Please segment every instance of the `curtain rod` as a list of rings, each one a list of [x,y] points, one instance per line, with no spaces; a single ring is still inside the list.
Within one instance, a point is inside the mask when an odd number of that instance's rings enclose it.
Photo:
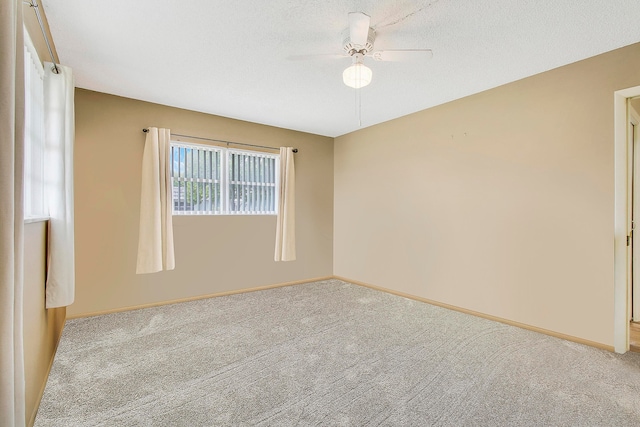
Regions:
[[[39,6],[37,0],[33,0],[27,1],[23,0],[23,4],[27,4],[34,9],[36,16],[44,38],[51,60],[53,64],[52,70],[55,74],[59,74],[60,72],[56,63],[51,46],[50,41],[45,30],[43,21],[40,13]]]
[[[207,138],[195,136],[186,135],[171,133],[172,136],[183,137],[187,138],[217,142],[228,144],[232,144],[237,145],[254,147],[275,150],[279,150],[279,148],[251,144],[235,142],[231,141],[222,140]],[[298,148],[293,148],[292,152],[296,153],[298,152]],[[146,127],[141,130],[146,133],[149,131]]]

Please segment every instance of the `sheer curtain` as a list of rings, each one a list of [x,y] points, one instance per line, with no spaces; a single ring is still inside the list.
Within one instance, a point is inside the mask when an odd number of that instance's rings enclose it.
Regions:
[[[54,73],[52,63],[44,62],[45,143],[45,169],[47,196],[47,204],[49,209],[48,270],[46,288],[46,307],[50,308],[70,305],[74,301],[75,283],[74,238],[73,152],[74,136],[74,85],[72,71],[69,67],[57,64],[58,74]]]
[[[44,171],[45,160],[44,133],[44,70],[34,46],[29,36],[28,32],[24,32],[25,51],[25,135],[24,178],[25,218],[48,217],[48,210],[45,202]]]
[[[13,426],[25,426],[25,392],[23,334],[23,163],[24,137],[24,61],[22,7],[22,1],[18,0],[0,1],[0,149],[2,153],[0,157],[0,418],[2,425]]]
[[[142,168],[142,180],[140,214],[139,239],[136,274],[159,272],[163,270],[171,270],[175,268],[172,219],[172,191],[170,167],[170,141],[171,135],[169,129],[150,127],[147,133],[143,155]]]
[[[275,253],[274,261],[292,261],[296,259],[295,235],[295,178],[294,155],[292,147],[280,147],[280,177],[279,200],[279,206],[277,218]]]

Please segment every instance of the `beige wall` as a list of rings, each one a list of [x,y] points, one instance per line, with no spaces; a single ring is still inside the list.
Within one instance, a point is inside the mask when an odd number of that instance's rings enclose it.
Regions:
[[[336,138],[335,147],[334,271],[336,275],[603,344],[613,345],[613,236],[614,192],[613,91],[640,84],[640,43],[459,100]]]
[[[29,426],[33,424],[42,393],[44,389],[49,371],[62,330],[65,320],[65,308],[45,309],[45,278],[47,222],[25,223],[24,238],[24,334],[26,418]],[[42,61],[50,61],[44,40],[34,12],[30,7],[24,5],[23,9],[25,26]],[[46,29],[47,22],[42,9]],[[55,55],[55,45],[51,46]]]
[[[65,308],[45,310],[45,270],[47,221],[33,223],[25,224],[25,242],[24,246],[25,252],[24,263],[25,267],[24,282],[24,336],[26,403],[26,415],[30,425],[32,425],[53,359],[56,347],[64,325],[65,317]]]
[[[75,195],[76,267],[76,302],[67,310],[70,316],[223,292],[332,275],[333,221],[333,139],[319,136],[188,111],[84,90],[76,90]],[[138,238],[141,161],[145,136],[141,129],[149,126],[166,127],[176,133],[277,147],[292,146],[299,148],[296,158],[297,262],[273,262],[275,238],[275,216],[174,216],[176,267],[174,271],[136,276],[135,269]]]

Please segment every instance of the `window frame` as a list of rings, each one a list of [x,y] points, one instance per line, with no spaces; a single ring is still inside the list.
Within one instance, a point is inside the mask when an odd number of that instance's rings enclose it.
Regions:
[[[221,146],[180,141],[171,139],[170,144],[170,169],[172,214],[176,216],[272,216],[278,215],[279,199],[279,188],[280,154],[255,150],[241,149]],[[220,153],[219,178],[212,178],[213,183],[220,183],[220,196],[219,211],[213,210],[176,210],[176,200],[174,196],[174,148],[210,151]],[[230,211],[231,202],[230,197],[231,176],[230,157],[234,154],[268,158],[274,160],[274,183],[270,183],[273,187],[273,211]],[[197,182],[212,181],[207,178],[195,178],[177,177],[184,182]],[[217,205],[214,200],[213,205]],[[178,201],[180,204],[180,195]]]

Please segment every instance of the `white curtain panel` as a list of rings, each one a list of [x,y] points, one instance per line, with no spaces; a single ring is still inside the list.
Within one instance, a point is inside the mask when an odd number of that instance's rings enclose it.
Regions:
[[[170,141],[171,135],[169,129],[150,127],[147,133],[143,155],[142,168],[142,178],[140,220],[138,252],[136,274],[159,272],[165,270],[171,270],[175,269],[172,217],[172,193],[170,161]]]
[[[23,169],[24,133],[24,53],[22,11],[22,0],[8,0],[0,2],[0,190],[0,425],[20,427],[25,425],[25,390],[23,336]]]
[[[280,147],[280,171],[279,206],[277,218],[275,254],[274,261],[291,261],[296,260],[295,231],[295,173],[293,148],[289,147]]]
[[[73,303],[75,292],[74,226],[73,159],[74,135],[74,84],[72,70],[68,67],[57,64],[58,74],[53,71],[53,64],[45,61],[44,68],[45,143],[45,161],[46,193],[49,210],[48,267],[46,289],[46,308],[67,306]]]

